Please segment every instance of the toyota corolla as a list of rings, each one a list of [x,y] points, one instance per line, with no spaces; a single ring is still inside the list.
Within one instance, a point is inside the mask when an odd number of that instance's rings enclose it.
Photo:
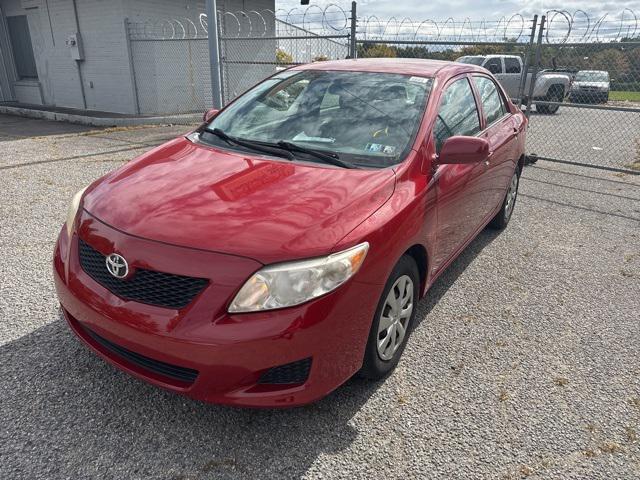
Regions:
[[[204,401],[247,406],[289,406],[309,403],[326,395],[355,374],[381,380],[396,367],[415,322],[416,304],[437,278],[486,225],[504,229],[513,213],[523,161],[526,119],[487,70],[470,64],[404,59],[361,59],[314,63],[275,73],[220,111],[208,111],[200,128],[158,147],[97,180],[74,196],[54,251],[54,278],[63,313],[74,333],[96,353],[117,367],[152,384]]]

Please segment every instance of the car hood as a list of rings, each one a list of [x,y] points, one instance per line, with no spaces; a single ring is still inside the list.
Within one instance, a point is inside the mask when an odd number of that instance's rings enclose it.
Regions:
[[[177,245],[244,256],[268,263],[327,254],[337,242],[377,210],[393,193],[396,178],[393,169],[343,169],[317,164],[273,160],[196,144],[185,138],[178,138],[147,153],[105,177],[87,190],[83,204],[88,212],[106,224],[129,234]]]

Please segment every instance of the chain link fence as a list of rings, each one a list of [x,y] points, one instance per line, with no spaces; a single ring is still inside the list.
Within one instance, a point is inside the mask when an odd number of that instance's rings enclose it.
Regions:
[[[193,121],[193,117],[190,113],[201,115],[212,103],[208,39],[205,21],[201,23],[201,18],[189,19],[178,19],[127,21],[128,41],[131,67],[134,80],[137,112],[143,115],[167,115],[186,114],[186,121]]]
[[[492,21],[454,20],[450,18],[444,21],[399,19],[381,20],[374,16],[356,18],[355,5],[350,12],[332,4],[325,7],[313,6],[282,11],[219,12],[220,67],[223,104],[227,103],[269,75],[293,65],[353,57],[394,57],[468,61],[488,68],[530,119],[527,147],[529,158],[585,165],[628,173],[640,173],[640,30],[637,16],[630,10],[594,18],[580,10],[573,13],[555,10],[530,19],[518,14]],[[132,73],[135,78],[138,112],[145,115],[199,113],[212,106],[208,41],[207,15],[201,14],[195,18],[127,21]]]
[[[292,66],[319,61],[348,58],[350,50],[350,36],[348,30],[350,20],[342,9],[330,7],[323,9],[310,8],[300,13],[292,12],[253,12],[253,17],[240,12],[224,13],[220,35],[221,57],[220,61],[223,90],[223,104],[227,103],[266,77],[278,71]]]
[[[539,159],[582,165],[625,173],[640,174],[640,41],[638,20],[634,13],[627,9],[616,18],[604,16],[594,20],[581,10],[572,14],[561,11],[552,11],[530,20],[517,15],[492,22],[464,20],[460,23],[448,18],[445,22],[401,20],[393,19],[383,22],[373,16],[358,20],[358,57],[406,57],[468,62],[483,66],[492,72],[516,104],[523,108],[530,120],[527,142],[527,153],[532,162]]]
[[[531,113],[527,147],[531,157],[563,163],[571,163],[626,173],[640,173],[640,40],[637,21],[634,17],[608,21],[604,18],[594,23],[585,15],[566,16],[561,12],[551,12],[543,18],[539,27],[539,41],[536,47],[537,61],[535,66],[542,76],[549,72],[566,75],[570,81],[562,94],[543,98],[548,101],[540,106],[557,111],[553,116],[541,114],[538,108]],[[565,29],[556,28],[560,18]]]

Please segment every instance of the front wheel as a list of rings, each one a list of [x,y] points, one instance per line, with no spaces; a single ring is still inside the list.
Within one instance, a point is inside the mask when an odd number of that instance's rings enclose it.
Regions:
[[[507,225],[510,219],[516,202],[519,183],[519,177],[517,169],[513,175],[511,180],[501,208],[489,224],[490,227],[499,230],[504,229]]]
[[[419,275],[416,263],[411,257],[405,255],[399,261],[394,268],[386,284],[378,304],[369,335],[362,367],[358,375],[362,377],[374,380],[379,380],[385,377],[395,368],[404,349],[416,314],[416,304],[419,297]]]

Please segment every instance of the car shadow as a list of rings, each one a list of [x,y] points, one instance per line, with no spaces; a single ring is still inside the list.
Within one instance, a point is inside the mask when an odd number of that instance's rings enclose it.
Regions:
[[[319,455],[336,453],[348,447],[358,434],[348,422],[380,385],[353,379],[323,400],[312,405],[286,410],[263,410],[239,409],[200,403],[141,382],[105,363],[74,338],[60,315],[56,320],[31,333],[0,347],[0,361],[4,367],[0,397],[2,429],[3,460],[0,472],[8,472],[8,478],[160,478],[185,480],[195,478],[301,478]]]
[[[105,363],[81,344],[71,333],[62,317],[58,316],[53,322],[0,347],[0,358],[4,376],[0,395],[2,424],[3,462],[0,472],[9,471],[11,478],[160,478],[179,480],[206,478],[299,478],[305,475],[319,456],[335,454],[349,448],[359,435],[350,421],[384,382],[368,382],[354,377],[324,399],[312,405],[286,410],[263,410],[239,409],[200,403],[141,382]],[[418,306],[418,318],[425,318],[473,259],[499,234],[494,231],[483,231],[468,247],[433,286],[427,296]]]
[[[473,260],[480,254],[482,250],[496,239],[500,235],[501,231],[489,228],[484,228],[478,235],[432,285],[424,298],[418,303],[417,307],[416,320],[413,329],[417,328],[423,321],[427,319],[428,315]]]

